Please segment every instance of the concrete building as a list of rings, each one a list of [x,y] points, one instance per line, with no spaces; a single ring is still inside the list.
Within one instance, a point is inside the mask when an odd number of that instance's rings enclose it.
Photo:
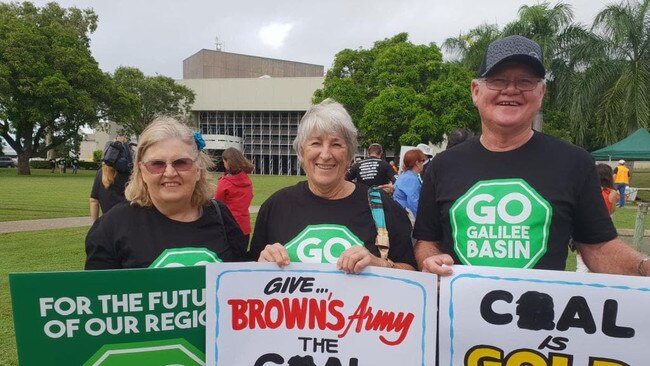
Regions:
[[[230,53],[221,51],[201,50],[183,61],[183,79],[177,82],[192,89],[197,96],[192,111],[206,142],[206,147],[215,160],[219,161],[222,151],[229,147],[239,148],[254,164],[254,174],[298,175],[302,173],[292,144],[300,120],[311,104],[311,99],[315,91],[322,87],[324,70],[323,66]]]
[[[298,62],[260,57],[212,50],[203,49],[183,61],[183,79],[240,78],[256,78],[266,76],[274,78],[291,77],[322,77],[324,74],[324,66]]]

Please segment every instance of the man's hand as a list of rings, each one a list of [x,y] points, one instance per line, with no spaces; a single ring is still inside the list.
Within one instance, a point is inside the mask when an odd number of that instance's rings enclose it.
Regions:
[[[453,274],[452,266],[454,263],[453,258],[447,254],[437,254],[439,255],[434,255],[427,258],[422,262],[421,272],[433,273],[441,276],[447,276]]]
[[[441,252],[439,248],[439,243],[435,241],[418,240],[415,245],[414,250],[415,257],[420,270],[424,272],[433,273],[442,276],[451,275],[453,271],[451,267],[454,263],[453,258],[449,255]]]

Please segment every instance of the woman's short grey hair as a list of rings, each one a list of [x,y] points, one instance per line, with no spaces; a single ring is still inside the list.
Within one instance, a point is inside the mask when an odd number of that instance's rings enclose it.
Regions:
[[[208,180],[208,168],[214,167],[214,164],[209,156],[204,152],[198,150],[192,131],[187,125],[172,117],[163,116],[155,119],[148,125],[140,136],[134,160],[133,170],[126,188],[125,193],[127,200],[134,204],[145,207],[151,207],[153,203],[148,192],[147,186],[142,177],[141,162],[147,150],[155,144],[164,140],[172,138],[180,140],[187,144],[193,156],[197,156],[195,163],[199,167],[200,177],[196,184],[191,199],[192,206],[202,206],[208,203],[212,196],[214,189]]]
[[[299,125],[297,135],[293,143],[293,147],[297,154],[299,159],[302,160],[303,151],[304,145],[312,134],[321,135],[338,135],[343,138],[348,149],[348,162],[352,161],[357,152],[358,144],[357,138],[358,134],[357,130],[353,123],[350,115],[342,105],[332,99],[328,98],[318,104],[311,106],[302,118]]]

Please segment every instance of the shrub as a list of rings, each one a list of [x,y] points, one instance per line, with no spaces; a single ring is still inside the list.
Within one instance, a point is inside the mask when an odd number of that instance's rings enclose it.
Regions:
[[[31,169],[51,169],[52,166],[50,161],[44,160],[30,160],[29,164]]]
[[[93,162],[98,163],[102,160],[103,152],[103,151],[99,149],[93,151]]]
[[[92,161],[79,161],[78,167],[80,168],[78,169],[89,170],[98,170],[99,168],[99,163]]]

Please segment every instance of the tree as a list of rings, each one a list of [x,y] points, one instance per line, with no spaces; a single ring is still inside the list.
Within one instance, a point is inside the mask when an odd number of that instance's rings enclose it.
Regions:
[[[171,78],[159,75],[151,77],[144,75],[139,69],[128,67],[120,67],[114,72],[113,79],[117,86],[114,94],[116,105],[114,109],[115,120],[124,128],[126,134],[140,135],[148,123],[158,116],[163,115],[175,116],[188,114],[195,99],[195,93],[190,89],[177,83]]]
[[[377,141],[388,149],[399,151],[399,145],[441,140],[443,132],[449,132],[446,127],[435,126],[441,119],[442,106],[438,108],[434,107],[431,99],[437,90],[431,86],[436,83],[446,69],[442,63],[442,56],[436,44],[415,45],[410,42],[406,33],[401,33],[389,38],[375,42],[371,49],[343,50],[337,53],[332,67],[326,75],[323,87],[315,92],[313,100],[315,104],[326,98],[330,97],[343,104],[350,113],[360,132],[362,145]],[[453,86],[461,85],[473,111],[469,95],[469,82],[471,78],[460,81],[456,78],[451,78],[446,81]],[[451,94],[460,89],[452,88]]]
[[[501,32],[497,25],[489,24],[484,24],[470,30],[467,34],[461,34],[457,37],[447,38],[442,45],[444,49],[451,53],[452,57],[467,69],[476,73],[481,65],[485,52],[489,44],[501,37]]]
[[[544,104],[544,115],[551,115],[555,118],[562,115],[563,107],[562,92],[575,76],[575,68],[570,66],[571,60],[568,54],[575,40],[583,37],[586,31],[581,25],[573,23],[573,11],[570,5],[560,2],[552,6],[547,2],[530,6],[524,5],[519,8],[518,19],[506,25],[503,31],[503,35],[522,35],[535,41],[540,45],[544,56],[544,65],[547,71],[547,89]],[[553,134],[558,137],[566,136],[569,132],[565,122],[564,126],[555,124],[544,131]],[[540,111],[536,127],[541,129],[542,115]]]
[[[573,130],[577,143],[584,143],[589,137],[590,130],[597,135],[595,137],[601,146],[618,141],[637,129],[650,127],[650,0],[627,1],[607,6],[596,15],[591,29],[594,34],[583,38],[581,44],[575,48],[573,55],[581,70],[571,88],[568,99]]]
[[[458,128],[466,128],[473,131],[480,131],[480,118],[477,110],[473,104],[470,85],[475,74],[460,65],[453,63],[442,64],[440,77],[429,85],[426,94],[425,107],[434,117],[434,123],[423,125],[429,128],[418,133],[425,137],[425,141],[430,141],[436,143],[440,142],[443,134],[447,134]],[[413,128],[419,128],[417,123]]]
[[[18,154],[18,174],[30,174],[29,159],[35,156],[45,156],[46,152],[66,142],[78,134],[80,127],[85,125],[94,126],[107,109],[107,91],[110,80],[100,69],[89,51],[89,34],[95,31],[98,17],[91,11],[74,8],[63,9],[57,3],[50,3],[40,9],[28,2],[20,3],[0,4],[0,134]],[[52,137],[45,144],[45,136],[49,131]]]
[[[573,11],[571,6],[560,2],[551,7],[548,2],[542,3],[530,6],[526,5],[521,6],[518,11],[518,19],[506,25],[503,31],[503,35],[521,35],[536,41],[542,49],[546,69],[553,70],[553,64],[557,59],[562,50],[560,44],[563,36],[572,25],[573,15]]]

